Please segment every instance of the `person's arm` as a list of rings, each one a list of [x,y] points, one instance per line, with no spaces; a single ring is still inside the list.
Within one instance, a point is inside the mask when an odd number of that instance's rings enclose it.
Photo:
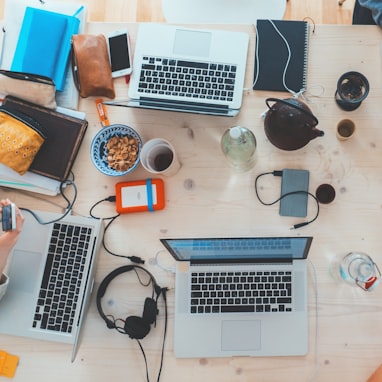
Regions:
[[[16,229],[12,231],[8,231],[3,233],[0,237],[0,300],[5,293],[8,282],[8,277],[4,273],[8,258],[13,248],[17,241],[23,227],[24,219],[19,209],[16,206]],[[8,199],[0,201],[0,209],[1,211],[3,206],[11,203]]]
[[[358,0],[358,1],[361,6],[370,10],[372,14],[372,16],[376,24],[382,27],[382,4],[381,0]]]

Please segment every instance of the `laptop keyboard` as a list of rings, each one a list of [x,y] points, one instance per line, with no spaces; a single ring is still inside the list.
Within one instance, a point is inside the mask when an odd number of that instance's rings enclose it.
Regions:
[[[46,263],[33,323],[34,328],[50,330],[65,333],[71,333],[73,327],[75,314],[84,273],[84,269],[90,241],[92,228],[67,224],[55,223],[53,229]]]
[[[197,99],[221,101],[229,102],[233,100],[234,88],[237,66],[212,63],[199,62],[171,59],[159,57],[144,57],[141,69],[138,92],[144,94],[150,94],[172,96],[188,97],[192,99]]]
[[[244,312],[292,312],[292,272],[288,271],[257,271],[251,272],[245,271],[243,272],[192,272],[191,285],[191,313],[221,313]]]

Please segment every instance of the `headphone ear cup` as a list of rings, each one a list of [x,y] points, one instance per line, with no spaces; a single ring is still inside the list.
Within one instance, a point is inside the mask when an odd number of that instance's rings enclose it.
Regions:
[[[156,317],[158,313],[157,305],[155,300],[151,298],[146,298],[145,301],[142,317],[143,321],[144,321],[150,325],[156,321]]]
[[[126,318],[124,329],[126,334],[128,334],[131,339],[142,339],[149,333],[150,329],[150,324],[146,322],[143,318],[136,316],[130,316]]]

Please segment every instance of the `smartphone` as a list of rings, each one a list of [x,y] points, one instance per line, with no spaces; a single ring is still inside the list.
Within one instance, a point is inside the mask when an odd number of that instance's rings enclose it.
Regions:
[[[132,70],[131,50],[128,31],[126,30],[119,30],[113,32],[107,36],[108,45],[111,68],[113,78],[131,74]]]
[[[16,229],[16,218],[15,205],[16,204],[12,203],[2,207],[2,230],[5,231],[10,231]]]

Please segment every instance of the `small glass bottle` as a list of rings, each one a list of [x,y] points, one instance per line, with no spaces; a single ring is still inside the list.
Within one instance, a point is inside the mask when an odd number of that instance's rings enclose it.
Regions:
[[[234,126],[225,131],[221,140],[221,148],[228,161],[234,169],[240,172],[244,172],[249,170],[254,167],[255,163],[257,142],[253,132],[246,128],[239,126]]]

